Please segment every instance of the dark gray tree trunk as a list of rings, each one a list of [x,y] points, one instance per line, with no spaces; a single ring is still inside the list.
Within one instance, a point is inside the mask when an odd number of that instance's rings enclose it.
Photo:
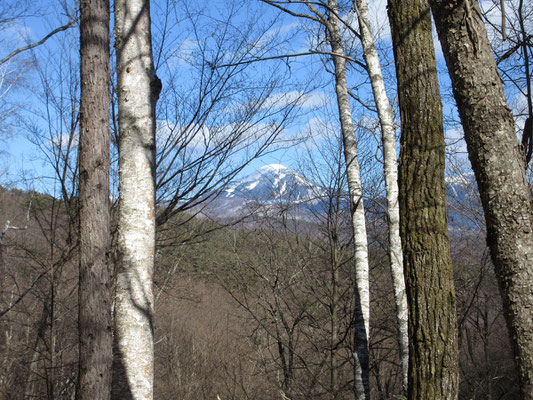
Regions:
[[[111,387],[112,349],[112,275],[109,263],[110,232],[109,197],[109,166],[110,162],[109,141],[110,132],[109,125],[110,96],[109,91],[109,21],[110,15],[109,2],[105,0],[83,0],[80,5],[81,93],[79,160],[80,177],[79,186],[80,226],[79,303],[79,384],[78,395],[79,399],[109,399]]]
[[[388,0],[388,10],[391,27],[396,68],[402,131],[399,173],[400,208],[400,223],[409,313],[409,360],[408,399],[452,400],[458,397],[457,340],[455,298],[445,203],[444,168],[445,161],[442,110],[432,36],[432,27],[429,5],[426,0]]]
[[[469,1],[432,0],[432,7],[439,36],[452,81],[454,93],[463,127],[469,155],[476,178],[486,219],[487,239],[503,299],[505,314],[514,347],[516,363],[518,367],[523,399],[533,399],[533,240],[532,225],[533,211],[530,188],[525,175],[525,159],[517,140],[513,118],[506,101],[502,83],[482,19],[478,3]]]

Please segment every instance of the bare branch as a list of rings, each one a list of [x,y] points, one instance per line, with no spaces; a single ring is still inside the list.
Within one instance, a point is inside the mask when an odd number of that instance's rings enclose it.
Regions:
[[[60,259],[42,271],[24,291],[20,294],[18,298],[14,301],[6,308],[0,312],[0,318],[1,318],[15,307],[19,303],[23,300],[26,295],[30,292],[39,281],[51,271],[55,268],[59,266],[64,264],[71,256],[73,252],[77,247],[77,244],[69,248],[62,256]]]
[[[332,9],[329,5],[322,1],[318,2],[312,2],[304,0],[300,1],[281,1],[263,0],[259,0],[265,3],[277,8],[282,11],[292,16],[304,18],[313,20],[320,23],[330,29],[328,19],[313,6],[316,5],[325,8],[328,12],[332,14],[353,34],[359,39],[361,40],[360,33],[355,30],[352,26],[341,17],[337,11]],[[316,17],[306,14],[297,13],[290,10],[284,7],[280,6],[280,4],[305,4],[309,9],[312,12],[316,15]]]
[[[20,48],[15,50],[7,56],[0,60],[0,65],[2,65],[8,61],[15,56],[22,52],[29,50],[45,43],[49,39],[58,33],[66,30],[75,26],[76,26],[77,18],[74,18],[74,16],[71,16],[67,24],[57,28],[51,32],[47,34],[44,38],[39,41]]]
[[[5,309],[0,312],[0,318],[1,318],[15,307],[18,303],[24,299],[24,298],[33,288],[40,280],[43,277],[52,269],[52,266],[40,273],[37,277],[31,284],[31,285],[24,290],[14,302]]]
[[[283,3],[287,4],[292,3],[304,3],[302,2],[279,2],[268,0],[259,0],[274,7],[292,16],[297,17],[309,19],[317,22],[322,23],[322,20],[318,18],[312,16],[308,14],[297,13],[279,5],[279,3]]]
[[[11,221],[9,220],[6,221],[6,224],[4,228],[0,234],[0,246],[5,235],[9,229],[14,230],[24,230],[28,229],[29,222],[30,216],[30,212],[34,195],[33,193],[29,203],[26,216],[26,225],[22,227],[11,226]]]
[[[345,58],[347,60],[352,62],[366,70],[367,66],[359,61],[349,56],[340,56],[340,55],[325,51],[320,51],[316,50],[318,51],[313,51],[301,53],[289,54],[267,57],[259,57],[252,59],[240,61],[235,63],[225,64],[217,66],[217,65],[210,64],[211,68],[215,69],[249,64],[257,62],[277,59],[292,58],[303,56],[313,55],[317,54],[341,57]]]
[[[500,0],[501,12],[501,20],[502,28],[501,26],[502,32],[502,39],[504,42],[507,38],[506,27],[506,18],[505,5],[504,0]]]

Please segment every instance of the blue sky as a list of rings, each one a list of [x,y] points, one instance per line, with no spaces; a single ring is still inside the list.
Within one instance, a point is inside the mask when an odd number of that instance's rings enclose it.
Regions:
[[[167,29],[162,49],[154,47],[154,55],[158,64],[158,73],[166,88],[177,87],[176,91],[158,117],[160,126],[182,127],[187,120],[187,113],[194,112],[195,96],[199,96],[199,78],[203,71],[197,57],[200,50],[219,63],[235,59],[248,59],[254,55],[275,55],[307,51],[312,43],[309,35],[316,31],[316,27],[286,15],[279,15],[271,8],[257,1],[245,2],[227,1],[179,2],[175,8],[169,1],[152,1],[152,11],[154,44],[161,43],[163,30]],[[9,175],[2,178],[25,188],[30,185],[51,190],[49,177],[54,174],[45,155],[54,146],[65,145],[73,108],[67,103],[77,89],[72,75],[77,75],[77,40],[78,32],[75,28],[59,34],[34,51],[23,54],[15,59],[13,65],[32,61],[21,76],[23,85],[7,93],[10,104],[20,105],[19,120],[10,122],[12,135],[4,135],[2,160],[9,170]],[[331,74],[324,69],[323,57],[315,55],[250,64],[232,80],[231,94],[205,121],[203,132],[192,141],[198,147],[201,140],[217,129],[220,135],[237,124],[235,115],[244,111],[257,93],[263,93],[268,77],[277,80],[260,109],[260,117],[253,117],[249,123],[257,122],[262,129],[277,120],[276,111],[301,95],[293,120],[284,131],[281,137],[280,149],[250,163],[240,174],[246,174],[266,164],[279,163],[295,168],[312,145],[300,142],[294,147],[287,147],[289,140],[314,135],[314,143],[320,145],[321,129],[337,127],[336,107]],[[0,57],[26,43],[40,39],[52,29],[65,23],[67,17],[59,4],[52,1],[32,4],[38,11],[37,15],[22,19],[6,29],[0,30]],[[394,69],[384,0],[371,2],[372,21],[376,28],[391,103],[395,104]],[[436,39],[437,52],[445,113],[449,120],[457,120],[450,95],[449,82],[439,45]],[[351,69],[349,81],[363,101],[371,102],[371,94],[366,75]],[[352,108],[355,122],[365,121],[369,126],[375,126],[375,116],[354,102]],[[361,153],[376,153],[377,140],[363,128],[359,133],[362,140]],[[447,134],[450,144],[462,138],[459,126],[449,125]],[[42,135],[37,144],[29,140],[33,131]],[[24,181],[23,177],[45,177],[34,182]],[[46,98],[53,98],[52,105],[45,107]],[[244,157],[245,153],[234,154],[235,160]],[[500,16],[494,11],[492,17],[496,22]],[[458,149],[464,152],[464,145],[458,142]],[[264,111],[269,108],[272,115]]]

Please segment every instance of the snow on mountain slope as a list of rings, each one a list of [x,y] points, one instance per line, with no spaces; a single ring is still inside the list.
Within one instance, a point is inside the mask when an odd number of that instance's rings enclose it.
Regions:
[[[472,172],[445,178],[447,198],[448,219],[450,230],[460,229],[476,230],[484,226],[484,218],[476,182]]]
[[[265,204],[284,203],[298,204],[299,203],[316,201],[317,198],[324,194],[324,189],[314,184],[303,177],[295,171],[280,164],[271,164],[262,167],[255,172],[229,185],[219,198],[232,199],[245,199],[260,202]]]
[[[279,214],[279,210],[289,210],[294,217],[301,219],[312,219],[314,215],[325,213],[327,205],[324,200],[327,195],[326,189],[310,181],[295,171],[281,164],[270,164],[263,167],[239,180],[230,183],[227,187],[203,212],[213,218],[238,218],[254,213],[262,216]],[[477,229],[483,223],[477,188],[473,174],[466,174],[446,178],[447,206],[450,229]],[[379,199],[372,201],[365,201],[365,209],[370,212],[369,218],[375,217],[371,210],[379,203]],[[379,211],[384,211],[378,206]]]

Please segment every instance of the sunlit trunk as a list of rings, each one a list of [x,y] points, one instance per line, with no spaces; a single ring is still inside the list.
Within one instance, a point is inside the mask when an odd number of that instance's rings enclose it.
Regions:
[[[115,311],[115,360],[113,382],[113,398],[128,399],[153,399],[154,352],[153,347],[153,273],[155,248],[155,106],[160,88],[160,82],[155,75],[153,64],[151,44],[149,0],[120,0],[115,3],[115,29],[117,61],[119,121],[119,188],[120,198],[118,220],[117,260],[118,264]]]
[[[446,210],[446,196],[444,180],[445,155],[442,107],[432,35],[432,23],[427,0],[389,0],[388,7],[395,61],[402,130],[399,168],[400,212],[400,222],[409,314],[409,350],[408,399],[452,400],[457,398],[459,389],[455,295]]]
[[[516,137],[514,120],[507,103],[502,83],[477,2],[466,1],[431,1],[439,37],[452,82],[454,94],[463,127],[469,155],[476,178],[485,215],[487,231],[487,240],[501,291],[506,319],[509,329],[519,373],[522,399],[533,399],[533,209],[531,199],[531,188],[526,178],[525,158]]]
[[[368,347],[369,333],[370,300],[369,291],[369,271],[367,241],[362,188],[360,176],[360,170],[357,155],[357,147],[349,98],[346,74],[346,60],[337,17],[330,12],[328,29],[330,36],[330,45],[332,50],[335,69],[335,86],[344,150],[352,219],[355,250],[355,278],[356,282],[355,311],[355,331],[354,340],[355,378],[354,389],[357,399],[366,399],[370,398],[369,373],[369,351]],[[332,10],[338,10],[337,0],[330,0],[329,4]]]
[[[408,322],[408,314],[403,267],[403,258],[400,235],[400,219],[398,197],[397,159],[395,134],[393,120],[393,116],[383,79],[380,63],[371,28],[367,0],[353,1],[358,17],[363,53],[367,66],[381,128],[384,164],[384,174],[386,190],[388,222],[389,256],[396,308],[398,327],[398,338],[402,371],[402,383],[405,392],[407,388],[408,363],[409,353]]]
[[[78,396],[80,400],[109,399],[111,391],[112,349],[112,268],[109,262],[109,255],[111,239],[110,228],[109,195],[110,137],[109,118],[110,103],[109,82],[109,23],[110,15],[109,2],[105,0],[83,0],[80,5],[80,68],[81,95],[80,122],[79,159],[80,251],[79,280],[79,378]]]

